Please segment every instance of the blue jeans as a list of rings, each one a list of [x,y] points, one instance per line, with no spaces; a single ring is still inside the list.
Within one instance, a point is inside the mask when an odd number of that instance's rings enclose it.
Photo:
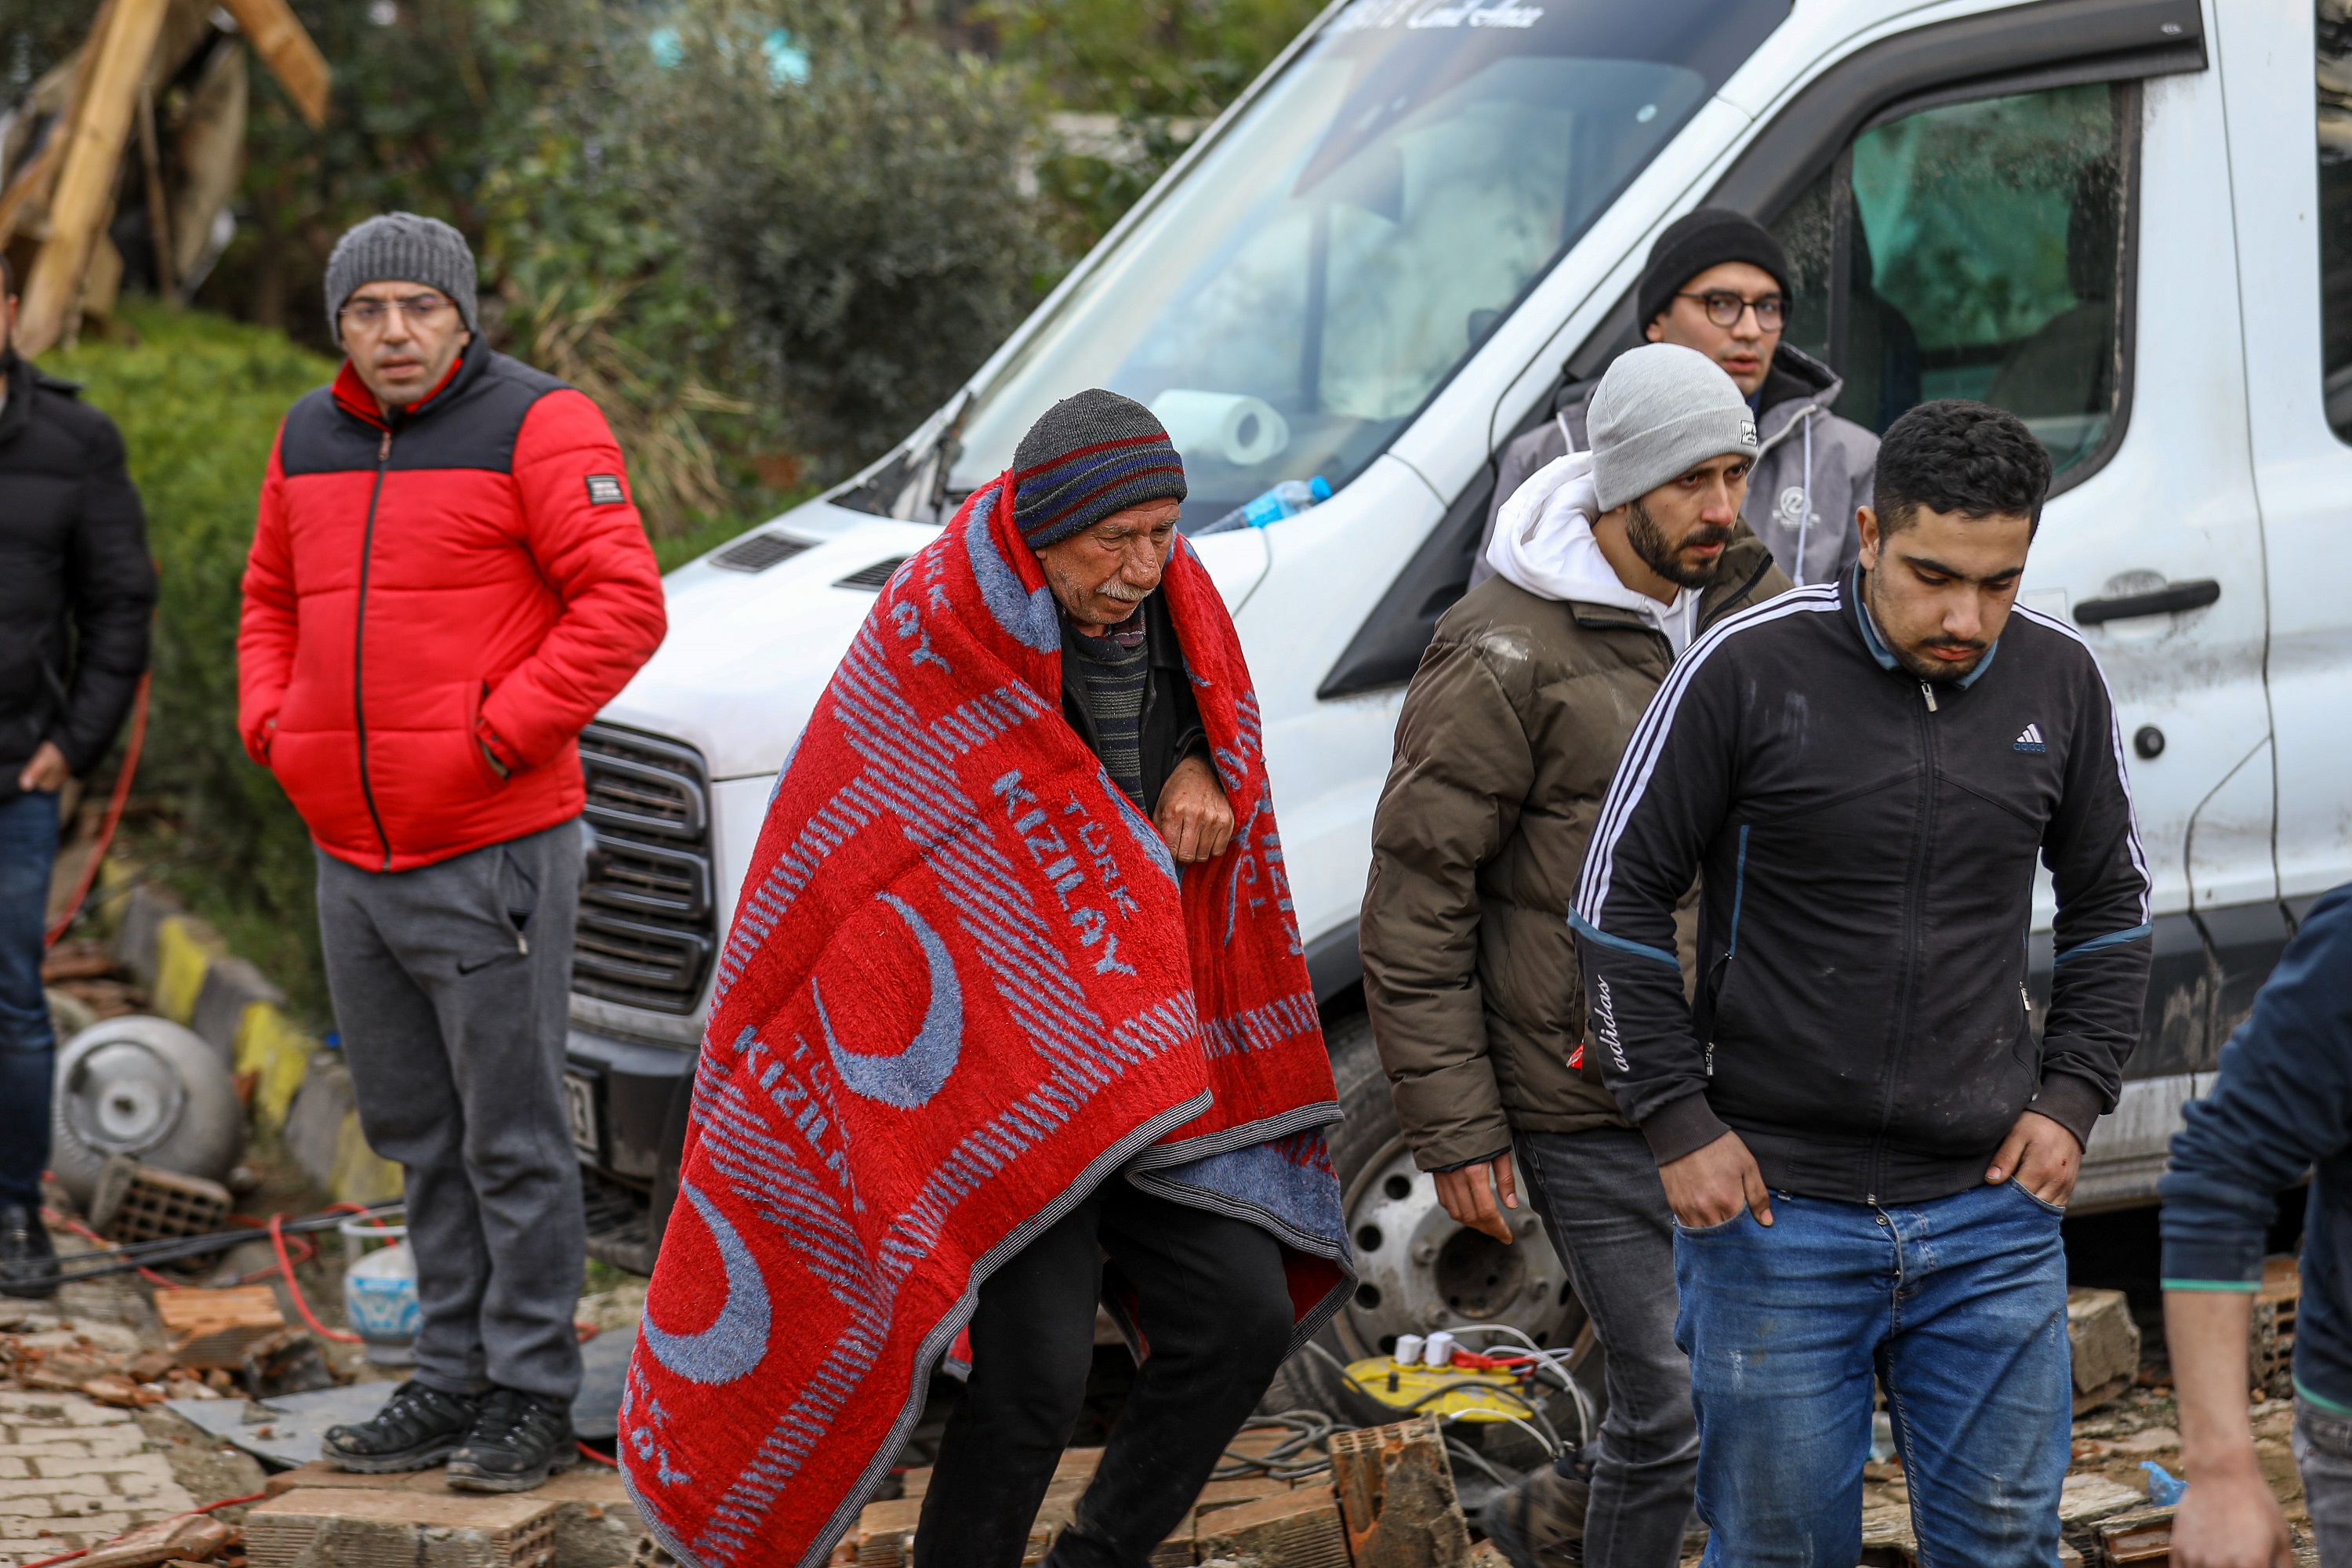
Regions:
[[[36,792],[0,802],[0,1205],[39,1205],[41,1175],[49,1156],[55,1040],[41,980],[47,895],[58,839],[58,802],[54,792]]]
[[[2071,1378],[2060,1212],[2011,1182],[1912,1205],[1876,1206],[1775,1194],[1769,1230],[1744,1210],[1729,1223],[1676,1232],[1675,1262],[1681,1305],[1675,1337],[1689,1355],[1701,1442],[1696,1504],[1711,1531],[1706,1565],[1847,1568],[1859,1560],[1862,1471],[1870,1443],[1874,1374],[1884,1390],[1908,1487],[1922,1568],[2047,1568],[2058,1561],[2060,1491],[2070,1458]]]

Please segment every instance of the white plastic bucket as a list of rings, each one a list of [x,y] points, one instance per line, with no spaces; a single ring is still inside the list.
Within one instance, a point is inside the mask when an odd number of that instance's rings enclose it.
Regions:
[[[398,1366],[414,1364],[414,1341],[421,1321],[414,1256],[406,1241],[407,1226],[354,1217],[340,1224],[349,1260],[344,1275],[343,1289],[346,1321],[364,1341],[366,1360],[380,1365]]]

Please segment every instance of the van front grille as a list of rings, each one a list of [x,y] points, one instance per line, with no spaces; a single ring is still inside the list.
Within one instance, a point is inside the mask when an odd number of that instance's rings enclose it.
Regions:
[[[582,889],[573,960],[572,990],[583,994],[674,1015],[694,1011],[717,944],[707,770],[698,752],[676,742],[613,725],[595,722],[583,731],[580,745],[587,798],[585,816],[600,851]]]

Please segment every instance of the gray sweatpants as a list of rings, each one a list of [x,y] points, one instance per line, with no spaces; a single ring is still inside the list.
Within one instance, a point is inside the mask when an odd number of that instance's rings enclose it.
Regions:
[[[375,875],[320,854],[318,900],[327,974],[363,1131],[375,1152],[404,1166],[410,1245],[415,1256],[422,1322],[415,1347],[417,1381],[444,1392],[468,1395],[496,1385],[568,1403],[582,1379],[573,1319],[585,1266],[582,1193],[562,1087],[573,926],[583,853],[576,820],[415,870]]]

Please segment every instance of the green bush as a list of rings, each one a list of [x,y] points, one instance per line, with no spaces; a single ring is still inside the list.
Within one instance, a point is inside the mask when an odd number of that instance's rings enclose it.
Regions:
[[[739,390],[747,399],[772,401],[817,477],[835,479],[881,453],[944,401],[1034,305],[1049,263],[1034,199],[1023,192],[1020,159],[1034,121],[1013,72],[974,55],[956,52],[865,0],[680,0],[661,57],[628,37],[609,58],[599,144],[608,161],[608,189],[625,181],[635,202],[681,241],[684,279],[702,286],[731,321]]]
[[[161,574],[150,724],[135,794],[164,803],[163,826],[141,825],[138,849],[245,953],[263,967],[316,1022],[327,1010],[319,968],[310,838],[274,779],[247,760],[236,735],[236,644],[241,574],[255,525],[257,495],[278,425],[293,400],[332,376],[334,364],[273,332],[194,311],[173,311],[126,300],[121,318],[129,331],[44,357],[43,370],[84,384],[83,398],[121,426]]]

